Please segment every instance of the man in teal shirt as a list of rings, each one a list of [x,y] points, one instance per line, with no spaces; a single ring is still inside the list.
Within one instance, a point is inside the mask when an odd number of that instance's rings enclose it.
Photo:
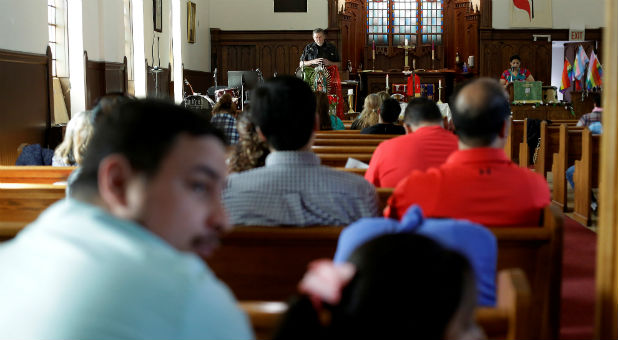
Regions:
[[[144,101],[134,101],[120,106],[102,121],[89,145],[80,173],[72,186],[72,197],[54,204],[14,239],[0,247],[0,300],[0,338],[67,339],[247,339],[254,338],[247,319],[238,308],[232,294],[199,257],[210,254],[218,242],[218,236],[230,226],[220,200],[226,172],[223,136],[204,119],[172,104]]]

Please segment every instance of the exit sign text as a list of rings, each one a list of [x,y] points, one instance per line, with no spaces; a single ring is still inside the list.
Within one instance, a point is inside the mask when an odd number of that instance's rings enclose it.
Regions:
[[[583,30],[569,30],[569,40],[572,41],[581,41],[585,40],[585,31]]]

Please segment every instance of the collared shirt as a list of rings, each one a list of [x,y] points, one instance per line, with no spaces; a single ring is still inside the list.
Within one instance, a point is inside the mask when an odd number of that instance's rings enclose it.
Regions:
[[[502,79],[508,82],[519,81],[525,81],[530,75],[531,77],[531,72],[525,68],[520,68],[517,75],[514,75],[511,71],[511,69],[507,69],[502,73],[501,78]]]
[[[387,123],[380,123],[375,125],[362,129],[360,133],[363,134],[387,134],[402,135],[406,132],[403,126]]]
[[[466,150],[459,150],[450,155],[446,162],[438,168],[431,168],[425,172],[415,171],[397,185],[385,211],[385,216],[399,218],[412,204],[418,204],[427,217],[466,219],[487,226],[504,226],[539,225],[541,209],[550,203],[550,194],[548,186],[543,177],[525,168],[521,168],[510,161],[502,149],[490,148],[475,148]]]
[[[231,114],[227,113],[219,113],[214,115],[211,119],[211,123],[216,127],[223,131],[226,138],[226,140],[229,145],[233,145],[237,143],[239,136],[236,124],[236,120]]]
[[[334,45],[327,41],[325,41],[322,46],[317,45],[317,43],[313,42],[305,46],[302,54],[300,60],[307,61],[319,58],[324,58],[332,62],[339,62],[340,60],[339,55],[337,49]]]
[[[65,199],[55,204],[44,212],[14,239],[0,246],[0,283],[2,287],[0,311],[3,338],[16,339],[251,339],[253,335],[247,318],[239,309],[229,289],[217,279],[200,258],[192,254],[180,252],[146,229],[130,221],[116,218],[95,206],[70,199]]]
[[[416,233],[430,238],[449,249],[457,251],[467,257],[475,273],[477,289],[478,304],[482,306],[495,306],[495,286],[497,255],[497,242],[495,236],[487,228],[464,220],[444,219],[424,219],[422,210],[415,204],[405,214],[401,222],[386,218],[365,218],[358,221],[345,228],[340,234],[334,259],[335,263],[345,262],[349,257],[360,245],[385,234],[409,233]]]
[[[360,176],[335,170],[325,166],[321,166],[319,158],[312,152],[296,151],[274,151],[267,156],[265,166],[240,173],[231,174],[228,178],[228,184],[223,194],[223,200],[232,223],[236,225],[294,225],[298,226],[317,225],[346,225],[364,217],[377,216],[377,204],[375,188]]]
[[[580,119],[577,124],[577,126],[581,126],[586,127],[595,122],[601,122],[602,110],[603,112],[602,108],[595,107],[592,112],[583,115]]]
[[[458,149],[458,137],[440,126],[426,126],[418,129],[412,133],[381,142],[373,154],[369,166],[365,174],[365,178],[377,187],[394,187],[414,170],[424,171],[431,167],[436,167],[444,163],[449,155]]]

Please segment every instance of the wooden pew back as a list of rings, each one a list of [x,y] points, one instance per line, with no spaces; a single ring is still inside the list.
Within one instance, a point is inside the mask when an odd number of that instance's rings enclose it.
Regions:
[[[50,184],[66,181],[71,172],[76,168],[74,167],[64,167],[42,166],[0,166],[0,183],[27,183]]]
[[[560,124],[559,143],[559,151],[553,155],[552,169],[553,179],[552,202],[554,204],[564,211],[567,211],[567,189],[566,171],[569,166],[574,164],[575,160],[581,159],[582,130],[569,130],[566,124]]]
[[[319,138],[314,140],[313,146],[376,146],[380,144],[380,143],[384,141],[383,139],[356,139],[348,138],[350,139],[342,138],[332,138],[334,139],[326,138]]]
[[[312,146],[312,151],[318,154],[347,154],[345,153],[354,154],[359,154],[364,153],[373,154],[377,146]]]
[[[490,339],[527,339],[530,333],[524,319],[530,308],[530,289],[524,273],[517,269],[511,269],[498,272],[497,287],[497,304],[495,308],[486,307],[476,308],[476,320]],[[252,324],[257,340],[271,339],[283,315],[287,310],[288,306],[285,302],[275,301],[240,301],[239,305],[247,314]]]
[[[581,160],[575,161],[575,171],[574,176],[575,190],[573,219],[585,225],[590,225],[592,221],[590,204],[591,202],[592,188],[598,188],[598,182],[600,143],[600,135],[592,135],[588,129],[585,129],[582,134],[582,145]]]
[[[373,153],[317,153],[317,155],[321,160],[321,164],[332,167],[343,167],[347,164],[348,158],[353,158],[365,163],[369,164],[372,154]]]
[[[65,197],[65,185],[37,184],[22,184],[4,183],[0,185],[0,241],[12,238],[25,226],[36,219],[42,211],[57,201]]]
[[[505,148],[505,152],[507,156],[512,162],[517,163],[519,162],[519,146],[523,140],[525,121],[523,120],[511,120],[511,127],[509,135],[506,141]]]

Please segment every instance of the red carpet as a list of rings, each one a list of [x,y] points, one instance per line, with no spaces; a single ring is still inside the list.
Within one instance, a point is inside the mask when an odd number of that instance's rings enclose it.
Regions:
[[[573,220],[565,216],[564,227],[564,243],[563,268],[561,322],[560,339],[592,339],[594,331],[595,276],[597,240],[596,234]]]

